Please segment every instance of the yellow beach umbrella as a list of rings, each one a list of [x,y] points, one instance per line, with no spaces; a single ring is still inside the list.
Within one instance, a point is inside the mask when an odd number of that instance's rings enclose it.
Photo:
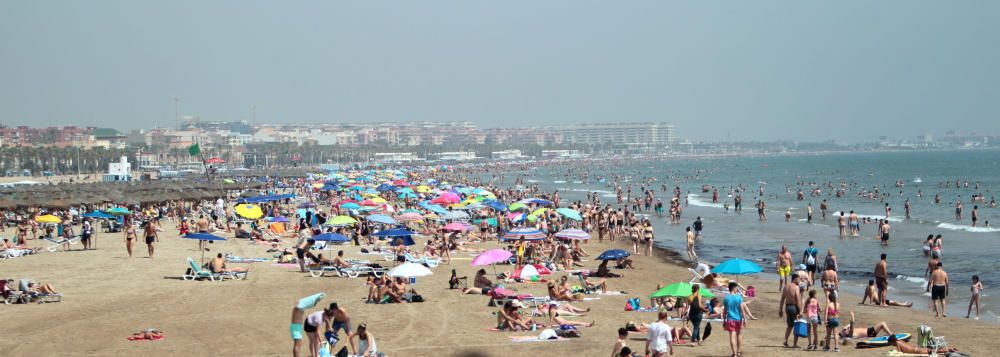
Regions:
[[[351,225],[357,223],[355,219],[349,216],[340,215],[332,218],[325,224],[330,225],[338,226],[345,225]]]
[[[49,223],[58,224],[62,222],[63,221],[59,218],[53,215],[43,215],[35,218],[35,221],[41,223]]]
[[[235,207],[235,211],[238,215],[248,219],[258,219],[263,216],[263,212],[259,206],[251,204],[240,204]]]

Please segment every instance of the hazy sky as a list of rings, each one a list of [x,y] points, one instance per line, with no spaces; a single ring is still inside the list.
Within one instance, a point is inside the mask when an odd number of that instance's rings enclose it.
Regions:
[[[674,123],[682,138],[762,140],[783,139],[865,141],[884,135],[897,138],[950,129],[1000,132],[1000,26],[997,21],[1000,1],[689,1],[353,1],[20,1],[0,0],[0,117],[6,125],[78,124],[130,128],[174,125],[174,96],[181,98],[181,115],[198,115],[207,120],[249,119],[251,105],[256,103],[259,122],[361,122],[421,120],[471,120],[483,126],[520,126],[602,121],[665,121]]]

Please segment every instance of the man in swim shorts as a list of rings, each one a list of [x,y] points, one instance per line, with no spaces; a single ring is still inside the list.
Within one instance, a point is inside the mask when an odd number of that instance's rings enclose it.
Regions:
[[[887,306],[887,290],[888,286],[887,275],[887,255],[882,252],[879,263],[875,266],[873,274],[875,276],[876,286],[878,293],[876,299],[878,305],[883,306]]]
[[[946,308],[946,298],[948,294],[949,283],[947,273],[944,271],[942,262],[938,262],[927,284],[927,290],[930,291],[934,311],[936,317],[947,317]]]
[[[788,282],[789,277],[791,274],[792,256],[786,245],[782,245],[781,252],[778,253],[776,261],[777,261],[777,273],[779,277],[779,290]]]

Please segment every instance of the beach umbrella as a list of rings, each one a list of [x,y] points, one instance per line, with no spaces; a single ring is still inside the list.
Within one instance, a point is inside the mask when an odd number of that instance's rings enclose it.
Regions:
[[[340,208],[344,209],[353,210],[359,209],[361,206],[356,203],[352,202],[348,202],[340,205]]]
[[[429,276],[433,274],[431,270],[424,266],[420,264],[410,262],[406,262],[392,269],[388,272],[389,276],[394,277],[402,277],[406,278],[417,277],[422,277]]]
[[[569,219],[577,221],[582,221],[582,217],[580,213],[578,211],[568,208],[559,208],[555,210],[558,213]]]
[[[259,206],[251,204],[242,204],[236,206],[234,210],[235,210],[236,214],[242,217],[249,219],[258,219],[264,215],[263,211]]]
[[[419,213],[411,212],[406,212],[397,217],[398,221],[409,222],[422,221],[423,219],[423,215],[422,217]]]
[[[539,205],[546,206],[554,204],[553,203],[553,202],[548,200],[537,198],[529,198],[518,201],[518,203],[526,204],[530,204],[533,203]]]
[[[352,225],[358,222],[353,218],[348,216],[340,215],[341,216],[336,216],[327,221],[325,225],[336,226],[343,226]]]
[[[396,220],[389,216],[380,214],[375,214],[365,217],[368,221],[385,224],[397,224]]]
[[[341,234],[335,233],[325,233],[318,235],[314,236],[310,238],[316,241],[339,242],[347,242],[351,239]]]
[[[81,217],[93,218],[102,219],[106,219],[115,218],[115,216],[99,211],[95,211],[87,213],[81,215]]]
[[[460,223],[456,222],[452,222],[444,226],[443,229],[449,231],[458,231],[463,232],[468,231],[471,227],[467,225]]]
[[[181,237],[187,239],[192,239],[202,241],[223,241],[227,238],[216,236],[211,234],[205,233],[190,233]],[[200,249],[202,253],[201,256],[201,260],[202,266],[204,263],[204,249]]]
[[[411,236],[417,234],[414,232],[409,230],[396,228],[397,229],[392,229],[384,230],[371,234],[377,237],[396,237]]]
[[[53,215],[43,215],[35,218],[35,221],[41,223],[49,223],[58,224],[62,222],[60,218]]]
[[[412,237],[412,236],[407,235],[405,236],[394,236],[390,242],[390,246],[412,246],[416,244]]]
[[[662,288],[651,294],[650,298],[673,297],[685,297],[691,295],[693,289],[691,284],[684,282],[678,282],[680,283],[675,283]],[[698,290],[701,296],[707,298],[711,298],[715,296],[712,292],[702,287]]]
[[[526,241],[535,241],[544,239],[546,236],[546,234],[537,229],[529,227],[518,227],[520,228],[515,228],[503,234],[501,238],[505,240],[518,240],[523,237]]]
[[[530,264],[519,267],[512,273],[512,277],[517,278],[524,280],[532,280],[537,277],[541,275],[548,275],[552,273],[550,270],[541,265],[535,264]]]
[[[526,204],[522,203],[516,203],[509,205],[507,208],[508,211],[515,211],[528,208]]]
[[[288,223],[291,221],[285,217],[281,216],[277,216],[279,217],[268,217],[264,218],[269,222],[276,223]]]
[[[711,268],[711,273],[735,275],[742,275],[760,273],[763,269],[758,265],[750,261],[742,259],[731,259],[721,263],[712,269]]]
[[[460,211],[449,211],[441,216],[442,219],[449,220],[458,220],[467,219],[470,217],[468,213]]]
[[[506,250],[502,249],[490,249],[476,256],[472,261],[472,266],[479,266],[492,265],[501,262],[507,261],[512,257],[512,253]]]
[[[121,207],[115,207],[106,211],[107,213],[118,216],[125,215],[131,215],[131,213],[128,209]]]
[[[494,200],[486,202],[486,206],[487,206],[494,209],[498,211],[502,211],[507,209],[508,207],[501,202],[499,201]]]
[[[616,260],[627,257],[630,255],[628,252],[620,249],[610,249],[600,254],[596,259],[604,261],[609,260]]]
[[[572,240],[585,240],[590,239],[590,234],[582,230],[578,229],[566,229],[558,232],[554,235],[557,238]]]

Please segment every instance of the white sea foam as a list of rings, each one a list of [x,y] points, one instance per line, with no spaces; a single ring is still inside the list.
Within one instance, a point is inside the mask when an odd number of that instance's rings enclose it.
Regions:
[[[908,282],[915,283],[919,285],[926,285],[928,281],[924,278],[920,277],[913,277],[902,275],[898,275],[896,278],[900,280],[904,280]]]
[[[937,228],[959,231],[965,231],[970,232],[979,233],[1000,232],[1000,228],[994,227],[973,227],[969,225],[961,225],[949,223],[941,223],[937,225]]]
[[[921,178],[918,177],[911,181],[914,183],[921,183],[923,182]]]
[[[553,183],[559,184],[566,183],[566,181],[562,180],[554,180]]]
[[[528,179],[524,181],[531,183],[537,183],[541,181],[530,179]]]
[[[856,213],[857,217],[862,221],[866,217],[873,220],[884,219],[886,218],[882,215],[868,215]],[[850,214],[849,212],[836,211],[832,213],[834,218],[838,218],[844,212],[844,216],[849,218]],[[895,217],[890,217],[887,219],[891,222],[901,222],[903,218]]]
[[[709,200],[702,199],[701,197],[695,194],[688,194],[687,199],[688,197],[688,203],[691,205],[703,207],[709,207],[722,208],[724,207],[722,203],[713,203]]]

